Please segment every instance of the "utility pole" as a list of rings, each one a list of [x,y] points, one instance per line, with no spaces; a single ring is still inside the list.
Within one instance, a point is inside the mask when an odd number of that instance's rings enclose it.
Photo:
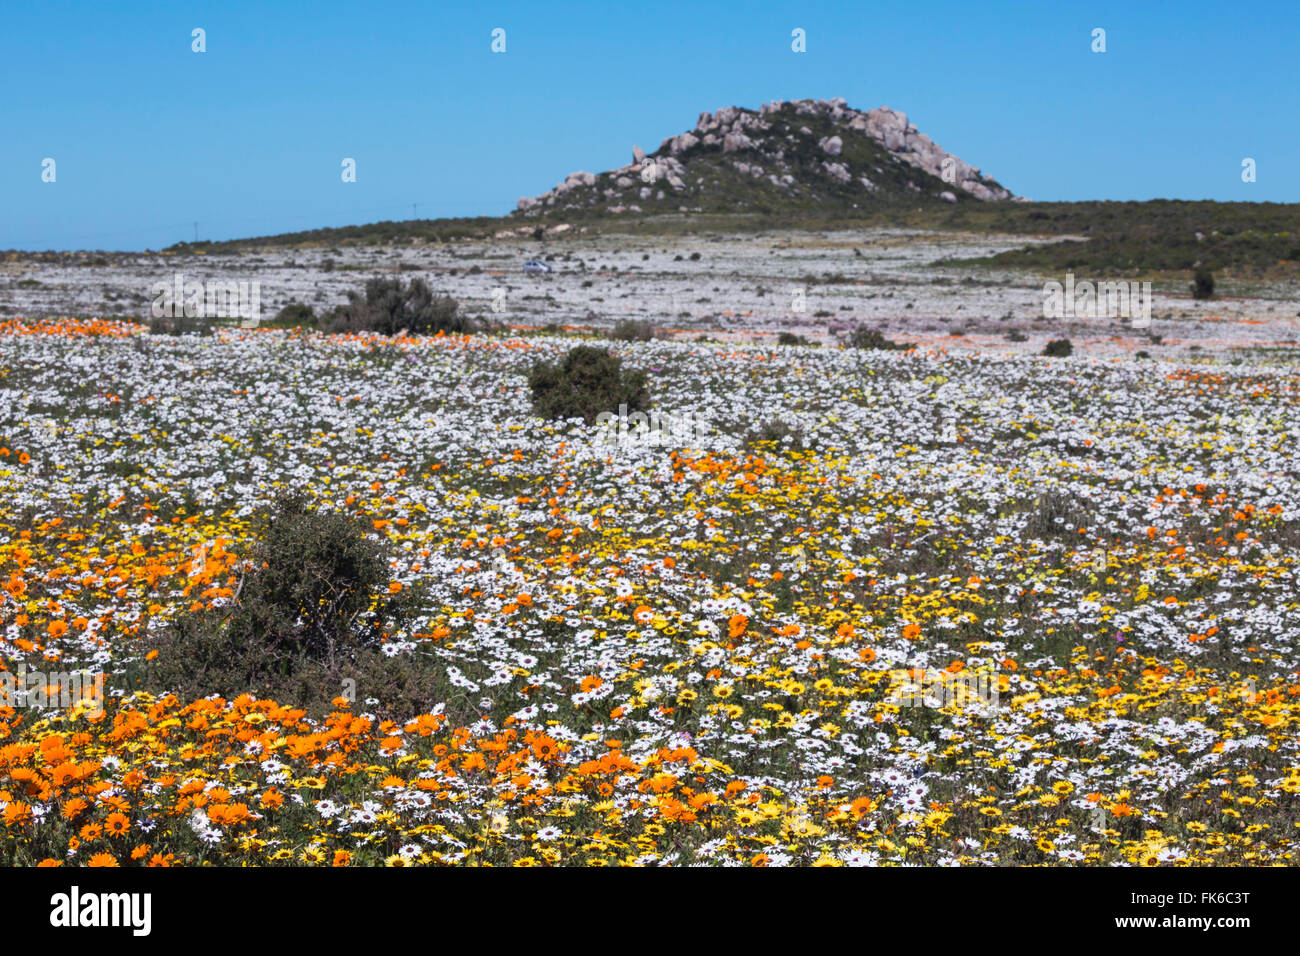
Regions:
[[[418,218],[417,212],[418,208],[418,203],[413,203],[413,219]]]

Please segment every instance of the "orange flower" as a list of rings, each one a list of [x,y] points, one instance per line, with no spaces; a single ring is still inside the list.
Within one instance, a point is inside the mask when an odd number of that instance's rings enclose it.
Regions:
[[[121,813],[113,813],[108,816],[105,825],[105,829],[110,836],[119,836],[129,831],[130,825],[130,821],[128,817]]]
[[[907,639],[914,639],[920,635],[921,629],[920,625],[915,623],[911,623],[904,626],[902,630],[902,636]]]
[[[59,638],[68,632],[68,624],[61,620],[54,620],[49,623],[48,628],[48,632],[52,638]]]
[[[11,827],[25,823],[32,819],[32,814],[29,806],[19,801],[11,801],[6,805],[3,816],[6,827]]]
[[[91,867],[114,868],[120,865],[114,856],[108,853],[98,853],[91,857],[87,865]]]
[[[735,639],[744,633],[749,623],[749,618],[740,614],[735,614],[730,617],[728,624],[728,632],[730,638]]]
[[[558,743],[551,737],[544,735],[540,735],[532,742],[531,747],[536,758],[541,761],[546,761],[554,758],[561,752]]]

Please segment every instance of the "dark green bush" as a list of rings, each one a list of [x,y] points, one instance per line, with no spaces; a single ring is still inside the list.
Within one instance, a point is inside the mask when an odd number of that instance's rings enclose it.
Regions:
[[[311,510],[303,498],[285,497],[260,517],[249,567],[241,579],[233,605],[201,610],[184,616],[160,635],[153,646],[160,652],[148,671],[148,689],[194,699],[214,694],[229,698],[248,692],[318,712],[328,708],[330,700],[339,695],[347,679],[355,680],[365,696],[377,698],[395,712],[423,710],[422,692],[409,685],[409,661],[385,658],[379,648],[386,631],[405,625],[415,611],[421,591],[407,586],[396,593],[389,592],[389,544],[375,536],[361,519],[342,514]]]
[[[1210,270],[1203,266],[1197,268],[1194,273],[1194,278],[1191,288],[1193,298],[1197,300],[1207,300],[1213,298],[1215,287],[1215,280]]]
[[[649,341],[655,338],[656,333],[653,324],[648,321],[625,319],[616,323],[609,332],[609,339],[623,341]]]
[[[312,307],[307,304],[291,301],[278,312],[275,318],[274,323],[290,326],[315,326],[317,322],[317,317]]]
[[[856,349],[895,350],[905,350],[912,347],[906,344],[897,343],[886,338],[882,333],[875,329],[859,326],[853,330],[848,339],[849,346]]]
[[[588,424],[593,424],[602,412],[618,413],[622,404],[629,411],[643,410],[648,402],[645,373],[638,370],[623,370],[620,361],[607,351],[596,346],[580,345],[570,350],[562,361],[556,364],[544,363],[533,366],[529,380],[535,414],[547,419],[581,418]]]
[[[412,334],[463,333],[474,331],[474,323],[468,316],[458,315],[458,302],[449,296],[434,294],[422,279],[414,277],[406,287],[399,278],[376,277],[367,282],[363,293],[348,292],[348,302],[336,308],[329,323],[331,330],[349,332],[372,331],[387,335],[394,335],[404,330]]]
[[[771,448],[788,442],[801,449],[805,446],[803,430],[792,426],[780,419],[771,419],[760,423],[745,435],[746,445]]]
[[[215,326],[214,321],[209,318],[184,316],[183,314],[175,317],[151,317],[149,321],[149,333],[159,335],[163,334],[177,336],[188,334],[196,334],[202,336],[209,336],[214,334]]]
[[[1057,357],[1066,357],[1071,355],[1073,350],[1072,343],[1067,337],[1061,339],[1049,341],[1045,347],[1042,354],[1046,356]]]

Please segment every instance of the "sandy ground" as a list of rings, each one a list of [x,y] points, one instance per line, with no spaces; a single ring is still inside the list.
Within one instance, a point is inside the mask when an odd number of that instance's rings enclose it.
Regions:
[[[1130,355],[1139,350],[1164,358],[1241,354],[1240,349],[1294,349],[1300,341],[1300,289],[1269,288],[1259,298],[1223,298],[1199,303],[1188,296],[1156,295],[1149,329],[1133,329],[1127,319],[1044,319],[1043,281],[1064,278],[945,265],[946,260],[985,255],[1024,245],[1027,238],[872,229],[836,232],[787,232],[671,238],[616,235],[382,247],[300,248],[220,255],[88,253],[68,254],[62,264],[38,263],[14,254],[0,265],[0,316],[149,315],[153,285],[182,274],[186,281],[260,281],[262,318],[271,319],[290,300],[327,310],[374,275],[422,276],[436,289],[458,298],[465,312],[489,316],[511,326],[605,327],[623,319],[648,319],[669,335],[763,342],[786,330],[829,345],[848,328],[863,322],[896,339],[951,350],[1038,352],[1048,340],[1067,336],[1083,354]],[[522,274],[521,264],[532,257],[546,260],[555,271],[542,277]],[[1109,276],[1080,276],[1104,282]]]

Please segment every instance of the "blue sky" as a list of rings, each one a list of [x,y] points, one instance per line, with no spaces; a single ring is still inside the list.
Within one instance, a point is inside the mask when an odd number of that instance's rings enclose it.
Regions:
[[[380,220],[425,217],[502,214],[576,170],[600,171],[626,163],[634,142],[651,151],[666,137],[691,128],[703,110],[782,99],[843,97],[855,108],[899,108],[939,144],[1034,200],[1188,198],[1293,202],[1300,198],[1300,4],[1283,0],[1248,3],[1065,2],[785,3],[484,3],[451,8],[435,3],[114,2],[10,3],[0,26],[0,249],[156,249],[194,236],[219,239]],[[357,160],[357,182],[340,181],[344,157]],[[1257,182],[1240,181],[1244,157],[1257,160]],[[791,52],[791,30],[806,30],[807,53]],[[207,52],[191,52],[191,30],[205,29]],[[1092,29],[1106,29],[1106,53],[1092,53]],[[491,52],[491,31],[506,30],[506,53]],[[56,182],[41,182],[42,160],[55,159]]]

